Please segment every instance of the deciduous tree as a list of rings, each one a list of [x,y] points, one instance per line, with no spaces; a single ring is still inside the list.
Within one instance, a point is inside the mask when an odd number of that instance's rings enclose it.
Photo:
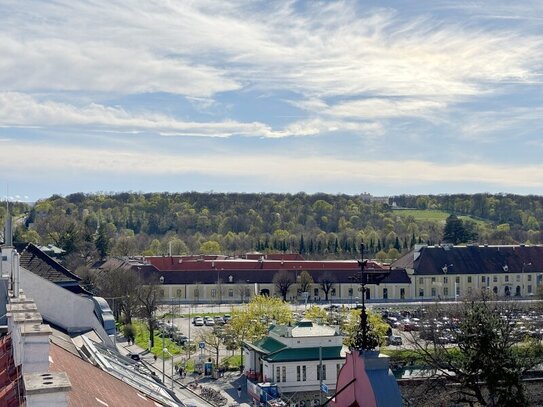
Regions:
[[[300,273],[299,280],[300,288],[301,292],[309,292],[314,281],[311,275],[305,270]]]
[[[319,280],[319,283],[321,288],[325,294],[325,301],[328,301],[329,295],[330,292],[335,285],[336,281],[337,281],[336,277],[332,274],[328,272],[327,272],[323,274]]]
[[[276,272],[273,278],[273,283],[277,289],[280,293],[284,301],[286,301],[289,288],[293,285],[295,281],[293,275],[286,270],[280,270]]]

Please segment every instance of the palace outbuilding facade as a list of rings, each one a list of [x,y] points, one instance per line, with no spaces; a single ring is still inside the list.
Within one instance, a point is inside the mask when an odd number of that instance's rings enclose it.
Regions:
[[[273,279],[280,273],[288,278],[290,284],[285,299],[295,302],[327,302],[350,304],[359,303],[362,297],[357,278],[361,268],[356,260],[304,260],[299,254],[251,254],[240,257],[215,256],[159,256],[119,259],[113,258],[100,265],[101,269],[125,267],[141,273],[145,278],[152,277],[161,284],[159,291],[164,302],[184,304],[211,303],[239,303],[246,302],[256,295],[283,296]],[[543,246],[513,245],[504,246],[484,245],[456,246],[446,244],[433,246],[419,245],[392,264],[381,264],[370,260],[365,270],[388,271],[388,275],[379,285],[367,284],[365,296],[366,301],[386,302],[454,300],[480,289],[487,289],[499,296],[533,297],[542,283],[543,271]],[[301,288],[301,274],[304,270],[312,277],[313,281],[306,295]],[[327,295],[324,285],[329,289]]]

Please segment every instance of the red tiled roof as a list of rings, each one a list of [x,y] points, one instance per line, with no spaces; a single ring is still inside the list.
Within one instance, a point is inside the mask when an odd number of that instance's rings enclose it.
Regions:
[[[72,385],[72,390],[68,393],[69,401],[69,406],[73,407],[98,406],[109,405],[110,407],[119,406],[156,406],[153,400],[149,399],[132,387],[111,375],[88,363],[57,345],[51,343],[50,348],[50,356],[52,360],[49,367],[51,371],[62,371],[66,372]]]
[[[267,260],[290,260],[288,261],[297,260],[305,260],[301,254],[295,253],[278,253],[266,254],[254,253],[250,253],[243,256],[242,257],[246,259],[257,260],[263,257]]]
[[[225,283],[271,283],[275,274],[282,269],[296,274],[302,271],[308,271],[314,281],[319,281],[326,275],[331,274],[337,283],[343,283],[352,282],[352,278],[360,268],[357,261],[304,261],[248,260],[240,259],[187,261],[176,256],[171,257],[162,256],[145,258],[150,264],[147,269],[139,268],[145,278],[158,274],[164,278],[164,284],[192,284],[196,282],[204,284],[215,283],[219,278]],[[401,270],[393,270],[383,283],[407,283],[411,282],[403,269]],[[368,261],[366,270],[387,270],[390,268],[372,261]]]
[[[357,260],[337,261],[294,260],[273,260],[267,259],[263,260],[243,259],[209,260],[187,260],[178,256],[158,256],[154,257],[147,257],[144,259],[161,271],[188,270],[192,271],[203,270],[308,270],[357,270],[359,267]],[[384,269],[383,265],[369,260],[367,267],[373,269]]]
[[[19,406],[21,403],[23,392],[23,386],[21,371],[15,366],[13,358],[12,349],[11,335],[8,334],[0,339],[0,406],[4,407]]]

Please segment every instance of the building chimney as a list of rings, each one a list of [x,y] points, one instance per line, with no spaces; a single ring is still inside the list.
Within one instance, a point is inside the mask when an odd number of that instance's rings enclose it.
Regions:
[[[59,406],[63,407],[68,405],[68,392],[71,391],[72,387],[67,375],[65,372],[45,372],[43,373],[29,373],[23,375],[23,379],[26,396],[26,407],[40,407]]]
[[[27,311],[14,309],[13,312],[7,312],[8,322],[8,329],[12,334],[13,354],[15,365],[23,364],[25,356],[29,350],[35,344],[35,340],[32,340],[29,347],[27,349],[27,330],[24,326],[25,324],[36,325],[40,325],[42,322],[41,314],[35,311]],[[48,335],[45,339],[47,343],[47,348],[45,358],[48,362],[48,355],[49,339]],[[47,366],[42,370],[47,370],[48,363]],[[51,332],[49,327],[49,329],[49,335]],[[37,351],[33,350],[34,354]]]
[[[9,213],[9,208],[8,208],[5,221],[4,232],[4,246],[7,247],[13,247],[12,234],[13,236],[12,229],[12,218],[10,214]]]
[[[50,344],[49,337],[52,333],[50,326],[46,324],[28,324],[28,323],[21,326],[21,336],[24,349],[22,360],[23,373],[34,373],[47,371],[49,366],[49,352]]]

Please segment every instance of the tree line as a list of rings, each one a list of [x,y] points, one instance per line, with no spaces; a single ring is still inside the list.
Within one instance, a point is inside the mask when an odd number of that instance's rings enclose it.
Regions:
[[[125,193],[72,194],[65,196],[54,195],[31,206],[23,204],[11,205],[11,213],[17,216],[15,240],[44,244],[53,244],[65,250],[65,263],[72,270],[108,256],[223,253],[233,255],[256,251],[264,253],[299,253],[310,259],[342,259],[359,257],[360,243],[365,243],[366,255],[381,260],[393,260],[419,243],[435,244],[448,239],[444,234],[445,221],[421,220],[395,209],[399,207],[446,211],[459,219],[463,225],[452,225],[447,233],[458,243],[476,240],[490,244],[539,243],[543,241],[539,226],[543,218],[543,198],[534,196],[476,194],[472,195],[398,196],[376,200],[366,195],[299,194],[187,193]],[[0,216],[5,215],[5,209],[0,209]]]

